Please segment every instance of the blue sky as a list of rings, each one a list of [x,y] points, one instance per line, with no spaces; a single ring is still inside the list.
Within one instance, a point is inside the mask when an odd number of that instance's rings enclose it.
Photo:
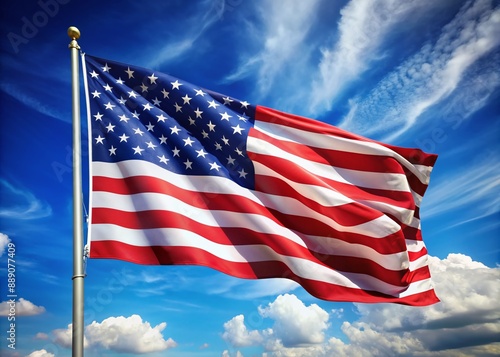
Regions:
[[[429,252],[435,289],[442,302],[424,309],[384,304],[373,305],[327,302],[312,297],[294,283],[283,279],[251,281],[233,278],[203,267],[146,267],[113,260],[89,260],[85,282],[86,356],[342,356],[402,355],[417,356],[491,356],[500,354],[500,243],[499,210],[500,144],[500,6],[494,1],[309,0],[269,1],[95,1],[41,0],[3,3],[1,12],[0,105],[0,355],[5,356],[70,356],[72,248],[71,112],[70,58],[66,28],[77,25],[82,34],[79,44],[88,54],[154,69],[243,100],[318,119],[368,137],[397,145],[420,148],[439,155],[421,211],[423,236]],[[7,242],[15,243],[17,305],[15,350],[8,347]],[[86,116],[82,97],[82,119]],[[83,162],[89,158],[84,147]]]

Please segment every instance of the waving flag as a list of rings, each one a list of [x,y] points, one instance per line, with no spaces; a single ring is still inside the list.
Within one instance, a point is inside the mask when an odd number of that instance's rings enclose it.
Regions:
[[[413,305],[429,305],[438,301],[431,284],[426,251],[420,232],[419,209],[436,157],[418,150],[395,147],[361,137],[320,122],[259,106],[210,91],[160,72],[85,55],[84,64],[89,115],[89,138],[91,150],[90,257],[118,259],[148,265],[185,264],[207,266],[236,277],[255,279],[266,278],[288,278],[296,281],[315,297],[331,301],[390,302]]]

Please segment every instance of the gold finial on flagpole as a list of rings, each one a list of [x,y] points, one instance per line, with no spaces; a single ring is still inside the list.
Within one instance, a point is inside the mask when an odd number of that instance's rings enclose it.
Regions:
[[[71,43],[69,44],[69,48],[73,48],[80,49],[79,45],[78,45],[77,41],[80,37],[80,32],[78,28],[73,26],[72,26],[70,27],[69,27],[67,32],[69,37],[72,39]]]
[[[76,40],[78,40],[80,36],[80,32],[79,29],[73,26],[72,26],[68,28],[68,35],[71,39]]]

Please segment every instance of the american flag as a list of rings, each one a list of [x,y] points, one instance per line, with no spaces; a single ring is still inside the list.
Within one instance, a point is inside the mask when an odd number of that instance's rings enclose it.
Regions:
[[[419,209],[436,157],[418,150],[395,147],[358,136],[321,122],[281,112],[213,92],[160,72],[90,56],[83,55],[88,109],[91,183],[89,240],[91,258],[110,258],[150,265],[188,264],[206,266],[240,278],[288,278],[297,282],[312,295],[325,300],[361,302],[392,302],[411,305],[429,305],[437,302],[429,272],[427,251],[421,236]]]

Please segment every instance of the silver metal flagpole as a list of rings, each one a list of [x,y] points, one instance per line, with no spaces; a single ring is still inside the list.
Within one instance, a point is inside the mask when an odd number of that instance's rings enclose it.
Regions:
[[[80,48],[77,42],[80,36],[80,31],[75,27],[68,27],[68,34],[71,39],[69,46],[71,54],[72,98],[73,143],[73,274],[72,281],[73,279],[72,338],[72,357],[83,357],[84,349],[84,281],[83,258],[84,251],[83,244],[83,222],[82,199],[81,147],[80,97],[79,84],[79,52]]]

